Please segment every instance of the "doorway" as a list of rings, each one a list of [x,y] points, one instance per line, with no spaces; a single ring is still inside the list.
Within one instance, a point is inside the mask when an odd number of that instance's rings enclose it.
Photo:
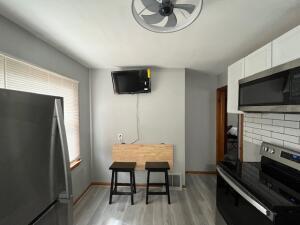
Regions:
[[[217,163],[224,160],[224,154],[226,150],[226,138],[227,128],[226,130],[227,122],[227,86],[222,87],[217,89],[216,114],[216,161]]]
[[[243,161],[243,114],[235,114],[227,113],[227,86],[225,86],[217,89],[216,114],[216,163],[226,160],[232,161],[234,162],[238,160]]]

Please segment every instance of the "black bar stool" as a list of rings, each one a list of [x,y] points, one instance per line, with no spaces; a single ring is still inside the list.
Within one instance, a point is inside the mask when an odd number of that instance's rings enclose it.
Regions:
[[[168,171],[170,168],[169,163],[167,162],[146,162],[145,167],[145,168],[147,171],[147,181],[146,200],[146,204],[148,204],[148,196],[151,195],[167,195],[168,197],[168,204],[170,204],[170,197],[169,186],[168,175]],[[165,183],[150,183],[150,173],[152,172],[161,172],[165,173]],[[158,186],[163,185],[166,187],[166,191],[164,192],[150,192],[149,189],[149,185],[153,185]]]
[[[112,196],[115,195],[131,195],[131,205],[135,205],[134,204],[133,196],[135,192],[136,194],[135,174],[135,172],[136,162],[113,162],[109,169],[112,170],[111,185],[110,189],[110,193],[109,204],[113,203],[112,202]],[[129,172],[130,174],[130,183],[119,183],[118,180],[118,172]],[[131,190],[130,192],[120,192],[117,190],[118,186],[130,186]]]

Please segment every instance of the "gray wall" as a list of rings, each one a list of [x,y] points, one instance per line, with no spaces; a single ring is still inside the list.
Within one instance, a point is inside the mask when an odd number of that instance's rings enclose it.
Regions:
[[[218,87],[222,87],[227,85],[228,81],[227,79],[228,79],[227,71],[225,71],[225,72],[219,75],[218,78]]]
[[[73,189],[75,198],[80,195],[89,184],[91,180],[90,177],[90,118],[89,103],[89,73],[88,68],[84,67],[67,56],[64,55],[57,50],[29,33],[15,24],[0,16],[0,52],[5,54],[52,71],[79,81],[80,121],[80,145],[82,162],[81,165],[72,171]]]
[[[185,69],[153,69],[152,74],[152,92],[149,94],[143,94],[139,95],[139,110],[141,138],[138,143],[169,143],[175,145],[174,156],[174,171],[185,174]],[[93,181],[109,182],[110,178],[110,174],[108,168],[112,161],[112,145],[117,142],[117,133],[124,133],[124,142],[129,143],[135,140],[136,136],[136,101],[137,95],[114,95],[111,77],[111,70],[91,70],[92,86],[92,99],[93,143]],[[145,174],[141,172],[137,174],[137,183],[145,183]]]
[[[216,103],[216,91],[218,84],[218,76],[210,76],[191,70],[187,70],[186,73],[186,171],[210,171],[215,170],[216,158],[216,149],[215,145],[216,133],[215,115]]]

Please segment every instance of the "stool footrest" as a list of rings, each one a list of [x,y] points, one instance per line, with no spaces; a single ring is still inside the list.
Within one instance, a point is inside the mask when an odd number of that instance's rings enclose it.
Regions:
[[[167,184],[165,183],[149,183],[149,187],[156,186],[164,186]]]
[[[114,185],[119,186],[131,186],[131,183],[117,183]]]
[[[148,195],[168,195],[168,193],[166,192],[148,192]]]
[[[112,195],[130,195],[133,193],[129,192],[125,192],[113,191]]]

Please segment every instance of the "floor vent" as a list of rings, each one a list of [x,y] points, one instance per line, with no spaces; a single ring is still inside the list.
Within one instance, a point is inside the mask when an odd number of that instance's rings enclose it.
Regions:
[[[179,173],[169,173],[169,181],[170,189],[173,190],[182,190],[182,183],[181,174]]]

